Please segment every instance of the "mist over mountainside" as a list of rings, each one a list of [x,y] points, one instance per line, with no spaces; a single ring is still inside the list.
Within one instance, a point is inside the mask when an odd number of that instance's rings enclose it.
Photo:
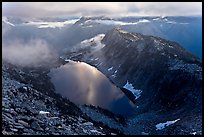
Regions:
[[[202,135],[202,62],[201,58],[202,52],[202,17],[185,16],[187,17],[172,16],[128,17],[84,16],[79,18],[75,17],[66,18],[54,17],[36,18],[2,17],[2,111],[2,133],[6,135],[18,134],[33,135],[71,135],[75,134],[84,135],[164,135],[188,135],[195,134]]]

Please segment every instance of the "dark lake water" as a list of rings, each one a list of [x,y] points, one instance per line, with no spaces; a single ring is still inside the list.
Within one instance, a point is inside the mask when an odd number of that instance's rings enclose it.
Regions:
[[[120,114],[127,117],[131,115],[132,114],[134,105],[132,103],[122,91],[110,82],[108,78],[95,68],[83,62],[68,61],[70,62],[57,68],[51,70],[49,74],[50,78],[51,76],[51,81],[54,85],[57,93],[59,93],[63,96],[68,98],[70,100],[76,104],[92,104],[92,105],[107,109],[113,112],[113,113]]]

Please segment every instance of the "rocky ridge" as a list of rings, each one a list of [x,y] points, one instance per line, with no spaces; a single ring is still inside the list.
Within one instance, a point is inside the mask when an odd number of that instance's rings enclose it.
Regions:
[[[134,102],[138,106],[135,110],[135,116],[127,121],[131,128],[125,128],[124,133],[132,132],[132,134],[141,134],[142,132],[152,134],[190,134],[196,132],[196,134],[202,134],[202,124],[201,120],[202,110],[201,100],[202,96],[201,94],[202,84],[202,63],[200,59],[191,54],[179,45],[178,43],[157,37],[144,35],[137,33],[130,33],[119,28],[114,28],[106,33],[101,42],[105,45],[101,50],[95,51],[86,48],[79,51],[78,54],[81,53],[79,57],[76,53],[68,53],[66,58],[74,60],[83,61],[94,66],[109,78],[113,83],[122,88],[128,81],[137,89],[142,91],[141,96]],[[174,126],[161,130],[156,130],[155,125],[160,122],[178,119],[179,117],[181,119]],[[144,129],[141,128],[141,123],[144,127]],[[138,129],[134,133],[133,129]],[[189,125],[194,125],[193,128]]]

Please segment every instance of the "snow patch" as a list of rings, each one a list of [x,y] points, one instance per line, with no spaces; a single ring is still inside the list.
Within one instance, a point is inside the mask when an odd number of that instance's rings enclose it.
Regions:
[[[173,21],[168,21],[165,23],[173,24],[177,24],[177,22]]]
[[[122,87],[130,91],[134,94],[135,98],[135,100],[139,98],[141,96],[142,90],[135,89],[132,85],[132,84],[128,82],[128,81],[127,79],[127,83]]]
[[[69,59],[65,59],[64,61],[66,62],[70,62],[74,63],[75,62]]]
[[[168,121],[164,123],[160,123],[156,125],[156,130],[161,130],[170,125],[175,123],[181,119],[175,119],[177,120],[169,121]]]
[[[102,65],[103,63],[102,61],[98,66]]]
[[[161,16],[162,19],[166,18],[166,16]]]
[[[189,134],[196,135],[197,132],[193,132]]]
[[[39,111],[39,114],[49,114],[51,112]]]
[[[111,67],[107,69],[109,70],[107,71],[111,71],[113,68],[113,67]]]
[[[160,20],[160,18],[155,18],[152,20],[157,21],[155,20]]]
[[[114,78],[116,77],[116,74],[114,74],[112,75],[110,76]]]
[[[2,21],[5,23],[14,27],[15,25],[9,22],[7,18],[6,17],[2,17]]]
[[[27,90],[27,87],[24,86],[23,89]]]
[[[92,132],[100,134],[102,133],[96,130],[89,130]]]
[[[141,20],[139,20],[138,23],[142,23],[151,22],[149,20],[145,19]]]
[[[90,126],[94,125],[93,124],[92,122],[85,122],[87,123],[83,123],[83,125]]]

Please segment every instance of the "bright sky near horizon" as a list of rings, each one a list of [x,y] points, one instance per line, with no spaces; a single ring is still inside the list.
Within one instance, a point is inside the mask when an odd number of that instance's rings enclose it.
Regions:
[[[12,16],[31,17],[35,17],[56,16],[102,16],[100,15],[109,16],[195,16],[202,16],[202,2],[2,2],[2,15],[5,16]]]

